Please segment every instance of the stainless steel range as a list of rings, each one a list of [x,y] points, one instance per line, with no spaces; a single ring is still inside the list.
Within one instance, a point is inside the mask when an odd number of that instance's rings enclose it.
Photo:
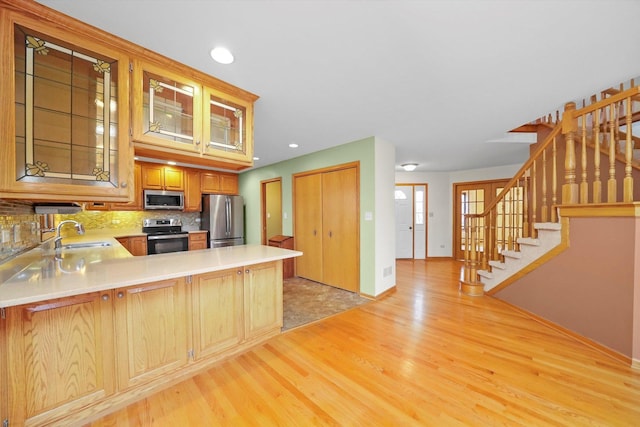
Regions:
[[[188,232],[182,230],[182,224],[180,219],[144,219],[143,224],[142,231],[147,234],[147,251],[148,255],[184,251],[188,251]]]

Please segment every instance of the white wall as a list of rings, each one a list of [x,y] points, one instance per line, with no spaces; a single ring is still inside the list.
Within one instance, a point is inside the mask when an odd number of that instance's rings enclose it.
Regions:
[[[395,182],[409,184],[428,183],[428,218],[427,257],[452,257],[453,205],[453,183],[499,179],[507,179],[513,177],[522,165],[516,164],[489,168],[449,172],[395,172]]]
[[[375,295],[379,295],[394,286],[396,277],[395,264],[395,214],[394,197],[395,147],[391,144],[376,137],[374,153],[375,159],[375,246]],[[367,221],[365,212],[365,221]]]

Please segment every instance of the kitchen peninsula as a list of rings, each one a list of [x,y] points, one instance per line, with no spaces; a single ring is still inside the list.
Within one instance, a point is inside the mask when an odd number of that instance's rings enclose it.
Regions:
[[[63,250],[57,255],[32,253],[28,266],[0,285],[0,308],[3,318],[0,324],[0,390],[7,400],[0,403],[3,415],[13,425],[73,425],[85,423],[206,369],[219,360],[242,351],[280,333],[282,322],[282,260],[301,255],[301,252],[260,245],[247,245],[136,257],[122,255],[124,250],[115,239],[104,239],[111,245]],[[44,267],[38,257],[47,260]]]

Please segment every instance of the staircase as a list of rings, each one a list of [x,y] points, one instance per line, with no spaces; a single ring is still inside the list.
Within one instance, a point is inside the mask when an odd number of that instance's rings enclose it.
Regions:
[[[464,265],[461,273],[460,288],[463,293],[474,296],[497,292],[559,253],[567,245],[564,227],[569,225],[558,217],[559,208],[570,207],[597,208],[628,205],[640,200],[640,167],[637,148],[640,144],[640,138],[633,134],[633,125],[640,120],[640,85],[636,86],[632,80],[628,88],[602,91],[600,100],[594,95],[577,110],[575,102],[566,103],[563,115],[540,120],[539,142],[533,146],[531,156],[495,199],[488,206],[482,214],[465,214],[462,244],[465,248]]]
[[[533,228],[537,230],[537,238],[522,237],[517,239],[519,250],[505,250],[501,253],[503,260],[492,260],[488,262],[492,270],[478,270],[477,273],[480,278],[485,293],[493,290],[492,293],[507,285],[512,281],[544,262],[546,256],[554,249],[561,245],[562,241],[561,232],[561,223],[547,222],[545,223],[536,223]]]

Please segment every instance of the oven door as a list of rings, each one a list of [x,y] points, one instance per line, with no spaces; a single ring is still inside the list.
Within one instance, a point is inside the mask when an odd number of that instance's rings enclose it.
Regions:
[[[147,251],[148,255],[184,251],[188,251],[188,234],[182,234],[178,235],[147,235]]]

